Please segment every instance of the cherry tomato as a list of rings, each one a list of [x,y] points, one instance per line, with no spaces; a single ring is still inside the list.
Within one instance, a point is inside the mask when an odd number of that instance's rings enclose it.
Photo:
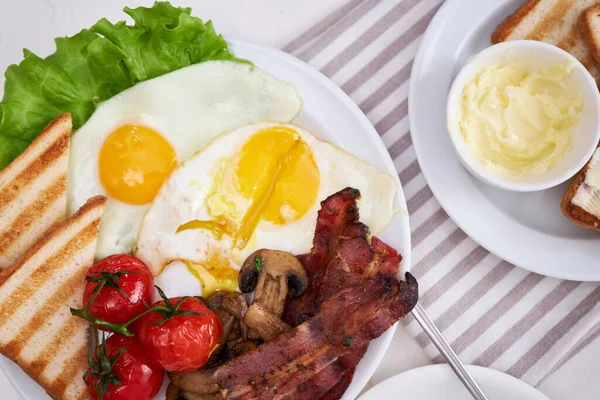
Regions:
[[[166,370],[172,372],[186,372],[196,370],[205,364],[218,345],[223,332],[220,320],[202,301],[196,298],[191,297],[185,299],[176,310],[164,313],[153,311],[143,316],[139,321],[137,333],[141,344],[146,351],[149,357],[156,361]],[[179,301],[181,297],[168,299],[174,308]],[[153,306],[166,306],[165,300],[157,301]],[[202,315],[185,315],[180,312],[191,311]]]
[[[101,383],[97,386],[99,380],[103,379],[108,382],[106,394],[102,394],[103,400],[152,400],[161,388],[164,376],[164,370],[148,360],[139,342],[133,337],[128,337],[118,334],[112,334],[106,341],[106,355],[110,361],[117,355],[120,349],[124,348],[123,352],[116,360],[111,369],[105,370],[90,368],[85,380],[90,394],[94,400],[98,399],[97,389],[101,391]],[[101,347],[97,350],[97,354],[94,358],[95,364],[98,364],[98,352],[102,352]],[[110,379],[116,378],[121,382],[117,387]],[[104,372],[101,378],[96,372]]]
[[[152,275],[148,267],[137,257],[127,254],[120,254],[107,257],[91,266],[86,276],[96,279],[104,277],[113,282],[104,286],[89,308],[89,313],[95,317],[116,324],[122,324],[132,319],[143,312],[146,308],[144,303],[151,304],[154,283]],[[87,304],[98,284],[86,279],[84,294],[84,304]],[[126,295],[125,296],[114,286],[119,286]],[[100,329],[108,330],[101,327]]]

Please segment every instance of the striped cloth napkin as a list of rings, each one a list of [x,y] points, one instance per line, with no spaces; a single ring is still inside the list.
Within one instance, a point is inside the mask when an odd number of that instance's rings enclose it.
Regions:
[[[406,195],[412,228],[413,262],[412,270],[420,283],[422,304],[464,362],[504,371],[533,385],[539,385],[541,381],[600,334],[600,288],[597,284],[558,280],[532,273],[514,266],[489,253],[465,235],[440,207],[427,185],[417,162],[409,131],[407,98],[411,67],[423,32],[441,4],[441,0],[352,0],[314,25],[283,49],[315,67],[341,87],[360,107],[377,129],[395,164]],[[409,317],[406,322],[406,328],[434,362],[444,362],[436,349],[414,320]]]

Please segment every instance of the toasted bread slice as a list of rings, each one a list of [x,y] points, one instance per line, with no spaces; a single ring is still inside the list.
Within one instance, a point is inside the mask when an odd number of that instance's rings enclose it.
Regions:
[[[580,29],[582,36],[586,42],[596,62],[600,64],[600,4],[588,8],[583,12],[580,18]]]
[[[16,363],[30,376],[43,387],[52,398],[62,400],[81,400],[89,398],[83,378],[87,365],[89,326],[87,321],[70,315],[70,307],[81,308],[86,271],[93,262],[99,224],[106,200],[103,196],[98,196],[91,199],[66,222],[54,230],[35,245],[13,266],[0,273],[0,352]]]
[[[506,18],[496,29],[491,38],[493,43],[497,43],[512,40],[520,40],[525,39],[541,41],[558,46],[571,54],[576,58],[587,68],[598,84],[600,84],[600,70],[593,58],[592,53],[584,41],[583,36],[578,26],[582,14],[587,8],[599,4],[600,0],[527,0],[514,14]]]
[[[561,202],[561,209],[564,216],[574,223],[583,227],[593,229],[600,230],[600,219],[579,206],[572,203],[572,201],[576,194],[578,189],[584,182],[589,166],[590,160],[572,179],[564,193]]]
[[[68,153],[72,124],[70,114],[62,114],[49,124],[44,130],[28,147],[25,151],[0,173],[0,270],[9,267],[42,237],[57,226],[66,220]]]

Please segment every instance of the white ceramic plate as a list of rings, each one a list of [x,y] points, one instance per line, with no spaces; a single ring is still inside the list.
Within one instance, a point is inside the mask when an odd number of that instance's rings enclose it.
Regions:
[[[397,173],[384,145],[375,130],[362,112],[342,91],[320,73],[293,57],[278,50],[235,40],[230,40],[233,50],[237,56],[248,59],[257,65],[277,77],[291,82],[295,84],[304,102],[303,109],[293,122],[320,137],[369,162],[397,177]],[[397,195],[396,204],[398,211],[390,224],[384,232],[378,236],[395,248],[403,255],[401,270],[402,277],[410,265],[410,230],[404,195],[400,187]],[[350,400],[356,397],[370,378],[383,356],[391,340],[395,329],[395,325],[371,344],[365,356],[358,366],[353,381],[344,396],[343,400]],[[14,364],[0,356],[0,366],[23,397],[28,400],[48,399],[44,391]],[[157,400],[165,398],[163,393],[157,396]],[[72,31],[77,31],[80,27],[75,27]]]
[[[514,264],[540,274],[566,279],[586,281],[600,281],[600,233],[581,228],[568,221],[561,213],[560,202],[566,184],[544,191],[529,193],[516,193],[494,188],[478,180],[463,168],[455,155],[446,127],[446,100],[451,83],[468,58],[490,45],[490,36],[497,25],[522,4],[524,0],[447,0],[437,13],[425,34],[415,61],[410,83],[409,114],[412,140],[420,166],[432,191],[446,212],[468,235],[489,251]]]
[[[437,364],[411,370],[392,377],[380,383],[361,396],[359,400],[395,400],[399,399],[406,400],[472,400],[472,397],[447,364]],[[489,400],[549,400],[546,396],[527,384],[511,376],[492,369],[475,366],[467,366],[467,368],[484,392]]]

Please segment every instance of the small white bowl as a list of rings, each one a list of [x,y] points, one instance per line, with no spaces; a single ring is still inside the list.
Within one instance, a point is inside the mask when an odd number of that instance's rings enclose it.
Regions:
[[[487,48],[471,58],[456,77],[449,92],[447,104],[447,125],[451,140],[460,161],[469,172],[483,181],[494,186],[513,191],[526,192],[547,189],[565,182],[581,169],[591,157],[600,139],[600,95],[595,80],[581,63],[567,52],[555,46],[537,41],[523,40],[504,42]],[[523,63],[531,68],[538,69],[571,63],[575,66],[567,81],[567,85],[574,87],[582,93],[583,106],[579,123],[573,128],[571,147],[546,173],[518,178],[502,177],[489,170],[474,156],[462,137],[458,119],[463,88],[474,79],[474,77],[486,67],[504,63],[508,60]]]

